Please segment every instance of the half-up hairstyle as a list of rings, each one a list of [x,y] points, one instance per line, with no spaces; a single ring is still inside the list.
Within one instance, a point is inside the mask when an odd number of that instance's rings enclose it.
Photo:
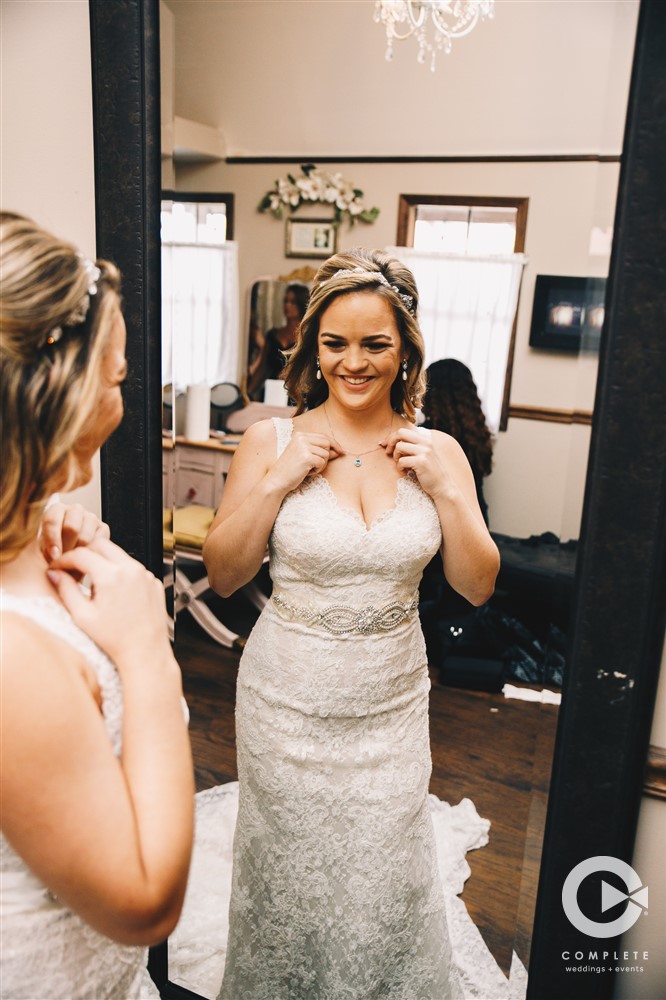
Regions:
[[[75,454],[75,446],[93,415],[98,399],[102,364],[110,330],[118,317],[120,277],[115,265],[101,260],[94,264],[82,257],[71,244],[61,241],[26,218],[10,213],[0,213],[0,432],[3,444],[3,461],[0,476],[0,550],[4,561],[12,559],[35,536],[47,498],[56,490],[69,490],[81,480],[81,468]]]
[[[307,310],[301,322],[295,346],[289,353],[284,375],[288,395],[297,404],[297,413],[314,408],[324,402],[328,395],[326,380],[316,378],[319,328],[321,316],[336,298],[346,294],[368,290],[382,296],[392,308],[407,361],[407,379],[403,381],[401,368],[391,388],[391,404],[393,409],[413,421],[416,407],[420,406],[425,387],[423,371],[424,343],[417,321],[418,293],[413,275],[403,263],[383,251],[361,248],[357,248],[331,256],[320,268],[315,276]]]

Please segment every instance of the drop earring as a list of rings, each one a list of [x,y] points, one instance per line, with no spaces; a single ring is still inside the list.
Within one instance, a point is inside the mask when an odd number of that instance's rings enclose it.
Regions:
[[[322,376],[321,372],[320,367],[319,357],[317,355],[316,362],[316,378],[317,380],[321,380]]]
[[[407,372],[408,360],[409,359],[405,358],[402,363],[402,380],[406,382],[407,380]]]

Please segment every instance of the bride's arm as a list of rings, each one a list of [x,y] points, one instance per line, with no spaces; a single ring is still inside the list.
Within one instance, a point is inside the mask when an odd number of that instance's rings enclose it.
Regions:
[[[140,565],[114,551],[111,571],[91,549],[78,549],[62,558],[90,575],[95,587],[93,599],[75,598],[71,608],[75,618],[115,660],[123,687],[123,748],[120,760],[114,755],[99,707],[99,694],[90,666],[67,644],[18,615],[2,616],[2,830],[33,872],[59,898],[100,932],[125,944],[152,944],[164,939],[177,923],[185,892],[193,832],[193,777],[188,735],[182,712],[180,671],[168,644],[162,585]],[[62,570],[59,589],[64,599],[67,585],[77,586]]]
[[[392,456],[401,470],[415,474],[425,492],[429,494],[435,504],[442,528],[443,542],[441,550],[445,577],[453,588],[475,606],[482,605],[492,596],[500,564],[498,550],[487,529],[478,502],[473,474],[463,450],[454,438],[439,431],[413,428],[402,428],[386,438],[386,453]]]
[[[275,459],[276,445],[275,431],[271,421],[259,421],[245,432],[230,467],[220,505],[203,546],[203,556],[211,586],[220,595],[226,597],[253,578],[261,567],[271,531],[281,504],[286,495],[300,484],[307,475],[321,472],[339,450],[326,435],[294,431],[288,445],[279,458]]]

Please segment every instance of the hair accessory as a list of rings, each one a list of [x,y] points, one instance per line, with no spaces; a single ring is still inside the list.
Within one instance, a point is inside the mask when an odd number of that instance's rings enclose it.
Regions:
[[[93,261],[80,254],[78,256],[86,273],[88,280],[88,288],[79,303],[68,315],[64,320],[62,324],[52,329],[48,334],[45,341],[45,346],[51,346],[61,339],[63,332],[63,327],[72,327],[84,323],[90,307],[90,297],[97,293],[97,283],[101,275],[100,269],[95,265]]]
[[[317,355],[316,364],[316,378],[317,380],[321,380],[322,376],[321,372],[320,367],[319,357]]]
[[[370,271],[362,267],[358,267],[351,269],[341,269],[336,272],[322,284],[342,276],[357,274],[367,274],[377,281],[394,291],[402,301],[405,307],[411,315],[414,315],[414,301],[412,296],[406,293],[402,293],[397,285],[391,284],[381,272]]]
[[[402,380],[406,382],[408,377],[407,374],[408,360],[409,359],[405,358],[402,363]]]

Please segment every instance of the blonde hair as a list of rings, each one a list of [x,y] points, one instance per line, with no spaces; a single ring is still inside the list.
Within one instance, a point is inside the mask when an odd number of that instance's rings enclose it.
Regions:
[[[321,316],[335,298],[345,294],[367,290],[382,296],[392,308],[407,360],[406,381],[402,377],[402,368],[394,382],[391,391],[391,405],[394,410],[414,421],[415,408],[420,405],[425,390],[424,363],[424,341],[417,321],[418,293],[413,275],[403,263],[383,251],[361,248],[357,248],[334,255],[324,263],[315,276],[308,307],[300,325],[295,346],[289,353],[284,373],[285,384],[289,397],[297,404],[297,414],[320,405],[329,396],[326,381],[316,379],[317,343]]]
[[[0,412],[3,460],[0,476],[0,558],[5,561],[13,558],[36,534],[45,503],[53,491],[71,489],[82,473],[74,447],[91,419],[98,399],[100,372],[109,333],[118,315],[120,276],[113,263],[96,261],[100,271],[95,294],[88,295],[91,284],[90,262],[85,262],[74,246],[57,238],[22,216],[4,212],[0,214],[0,363],[1,401]],[[86,315],[81,306],[90,301]]]

